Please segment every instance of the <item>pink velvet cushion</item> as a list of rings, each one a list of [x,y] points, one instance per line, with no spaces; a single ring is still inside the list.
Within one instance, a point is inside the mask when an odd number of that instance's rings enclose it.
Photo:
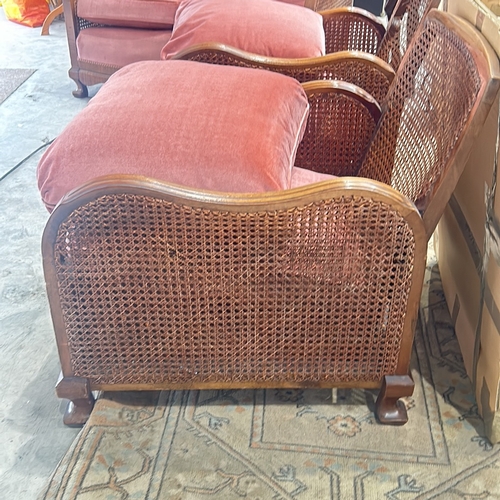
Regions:
[[[309,170],[294,166],[292,170],[291,182],[290,183],[290,188],[295,188],[304,186],[328,180],[332,180],[338,178],[338,177],[330,174],[322,173]]]
[[[196,44],[208,42],[217,42],[262,55],[287,58],[296,58],[322,56],[325,52],[325,38],[322,17],[312,10],[282,2],[265,0],[182,0],[177,11],[172,37],[162,50],[162,59],[169,59],[178,52]]]
[[[137,174],[196,188],[229,192],[258,192],[287,189],[290,185],[291,173],[297,147],[302,137],[309,109],[307,97],[300,84],[293,79],[273,72],[184,61],[147,61],[127,66],[113,75],[86,107],[66,128],[45,153],[38,166],[38,181],[43,201],[50,210],[67,192],[89,180],[107,174]]]
[[[169,39],[172,31],[166,30],[153,30],[126,28],[92,27],[81,31],[76,40],[79,62],[81,67],[85,68],[85,62],[89,62],[93,66],[99,64],[114,68],[119,68],[132,63],[147,60],[159,60],[162,47]]]
[[[101,24],[127,27],[159,29],[164,28],[170,28],[174,25],[175,14],[180,0],[78,0],[77,5],[77,12],[78,16],[93,22]]]

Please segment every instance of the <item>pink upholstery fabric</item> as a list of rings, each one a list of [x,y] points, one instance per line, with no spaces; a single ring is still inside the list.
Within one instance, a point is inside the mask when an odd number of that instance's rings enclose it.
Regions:
[[[277,57],[294,58],[322,56],[325,52],[325,38],[322,17],[312,10],[282,2],[265,0],[182,0],[177,11],[172,37],[162,51],[162,59],[169,59],[178,52],[195,44],[207,42],[218,42],[257,54]]]
[[[180,0],[78,0],[77,5],[77,12],[78,16],[100,24],[128,27],[157,29],[166,28],[171,28],[174,23],[175,14]]]
[[[338,177],[333,175],[311,171],[309,170],[293,166],[290,187],[291,188],[301,187],[323,181],[336,179]]]
[[[113,75],[86,107],[66,128],[48,149],[39,163],[37,175],[42,198],[49,210],[69,191],[87,181],[106,174],[138,174],[196,188],[229,192],[261,192],[288,188],[297,147],[303,135],[309,108],[307,97],[300,84],[293,79],[273,72],[184,61],[147,61],[127,66]]]
[[[93,27],[82,30],[76,40],[79,61],[89,61],[93,64],[100,64],[116,68],[120,68],[128,64],[145,60],[159,60],[162,47],[169,39],[172,32],[167,30],[153,30],[126,28]]]

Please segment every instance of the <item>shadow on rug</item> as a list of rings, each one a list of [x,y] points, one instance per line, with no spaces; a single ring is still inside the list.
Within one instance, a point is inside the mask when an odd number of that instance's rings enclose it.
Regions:
[[[35,71],[31,69],[0,69],[0,105],[25,82]]]
[[[375,421],[373,414],[376,391],[348,390],[270,390],[183,391],[136,393],[107,393],[97,402],[91,418],[56,470],[41,499],[161,499],[176,500],[215,499],[303,500],[344,499],[349,500],[500,499],[500,445],[493,446],[485,437],[447,309],[436,264],[432,260],[428,266],[412,363],[415,391],[413,397],[405,400],[409,413],[409,423],[401,427],[382,426]]]

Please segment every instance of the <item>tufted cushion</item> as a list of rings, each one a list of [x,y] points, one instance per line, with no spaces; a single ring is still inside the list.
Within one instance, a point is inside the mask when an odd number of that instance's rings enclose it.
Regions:
[[[178,6],[181,0],[78,0],[77,5],[77,12],[78,16],[93,22],[101,24],[126,27],[158,29],[167,28],[171,28],[174,23],[175,14]]]
[[[227,66],[211,65],[187,61],[146,61],[127,66],[113,75],[86,107],[66,128],[48,149],[39,163],[37,175],[42,198],[49,210],[69,191],[89,180],[107,174],[138,174],[196,188],[229,192],[258,192],[287,189],[290,185],[292,168],[298,143],[302,137],[309,109],[307,97],[300,84],[292,78],[271,72]]]
[[[193,45],[206,42],[218,42],[257,54],[277,57],[294,58],[322,56],[325,52],[325,39],[322,17],[312,10],[282,2],[263,0],[182,0],[177,11],[172,36],[162,51],[162,59],[169,59],[178,52]]]
[[[95,71],[95,63],[114,69],[118,69],[128,64],[146,60],[159,60],[162,47],[169,39],[172,31],[166,30],[153,30],[126,28],[98,27],[92,27],[81,31],[76,40],[79,64],[82,69],[86,69],[86,61],[90,64],[89,69]]]

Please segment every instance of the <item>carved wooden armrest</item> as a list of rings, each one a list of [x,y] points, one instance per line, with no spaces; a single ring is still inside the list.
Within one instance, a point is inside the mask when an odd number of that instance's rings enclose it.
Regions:
[[[223,44],[210,42],[194,45],[176,54],[173,58],[223,65],[232,65],[244,67],[264,69],[277,72],[296,79],[301,82],[306,82],[316,80],[339,80],[354,84],[368,92],[379,101],[384,99],[390,86],[396,74],[389,64],[376,56],[361,52],[345,51],[312,58],[275,58],[251,53]]]

